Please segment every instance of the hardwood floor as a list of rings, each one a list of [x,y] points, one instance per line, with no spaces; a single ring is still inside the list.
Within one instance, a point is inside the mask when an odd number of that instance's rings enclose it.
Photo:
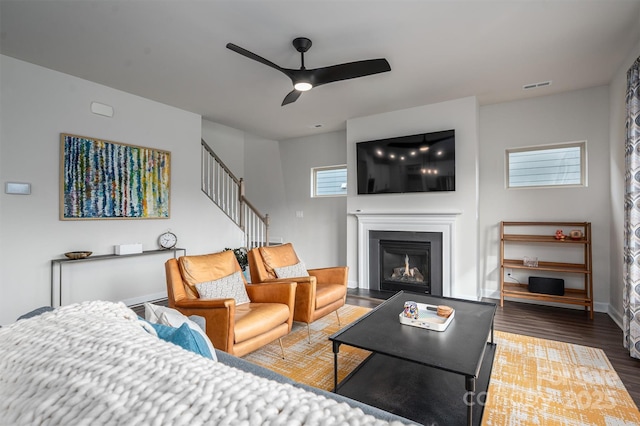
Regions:
[[[505,301],[503,309],[499,305],[499,300],[485,299],[484,301],[493,302],[498,305],[495,318],[495,329],[501,331],[546,339],[599,348],[603,350],[618,374],[636,405],[640,407],[640,360],[632,358],[622,344],[623,332],[607,314],[595,312],[593,320],[589,320],[588,315],[585,311],[579,310],[538,305],[509,301]],[[372,292],[350,289],[347,296],[347,303],[362,306],[375,307],[392,294],[385,292]]]

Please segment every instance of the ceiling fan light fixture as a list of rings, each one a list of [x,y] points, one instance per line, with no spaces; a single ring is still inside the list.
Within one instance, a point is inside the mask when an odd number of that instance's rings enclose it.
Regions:
[[[227,48],[251,60],[256,61],[281,72],[291,79],[294,89],[286,95],[281,104],[283,106],[293,103],[300,97],[303,92],[308,91],[315,87],[329,83],[356,78],[367,76],[390,71],[391,67],[386,59],[382,58],[356,61],[307,70],[304,61],[304,55],[312,45],[311,40],[305,37],[299,37],[294,39],[292,43],[295,49],[300,53],[301,65],[299,69],[284,68],[258,55],[232,43],[226,43]]]
[[[305,81],[301,81],[294,84],[294,88],[299,91],[303,91],[302,92],[310,90],[313,87],[311,83]]]

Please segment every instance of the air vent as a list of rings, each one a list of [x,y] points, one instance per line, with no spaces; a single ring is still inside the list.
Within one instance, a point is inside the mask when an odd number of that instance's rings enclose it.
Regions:
[[[543,82],[534,83],[530,84],[527,84],[523,86],[523,90],[527,90],[532,89],[549,86],[552,84],[552,81],[545,81]]]

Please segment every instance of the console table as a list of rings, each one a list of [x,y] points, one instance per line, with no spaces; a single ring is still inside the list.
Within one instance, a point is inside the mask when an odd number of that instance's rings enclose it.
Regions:
[[[91,256],[80,259],[76,259],[60,258],[51,260],[51,307],[55,308],[62,305],[62,285],[63,265],[81,262],[88,262],[104,260],[109,260],[151,255],[165,253],[173,253],[174,257],[177,257],[177,252],[182,251],[186,257],[186,248],[173,248],[171,249],[162,249],[143,251],[144,252],[125,255],[118,255],[112,254]],[[57,274],[58,278],[58,284],[56,287],[55,278]],[[58,270],[56,275],[56,268]]]

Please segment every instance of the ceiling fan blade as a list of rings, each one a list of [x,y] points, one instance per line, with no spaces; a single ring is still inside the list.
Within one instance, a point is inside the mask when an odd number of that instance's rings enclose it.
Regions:
[[[301,55],[301,65],[300,69],[294,69],[284,68],[258,55],[232,43],[227,43],[226,47],[235,52],[248,58],[266,65],[283,73],[290,78],[294,86],[294,90],[287,94],[282,102],[282,106],[295,102],[300,96],[302,92],[308,90],[313,87],[333,82],[361,77],[390,71],[391,67],[386,59],[378,59],[364,60],[308,70],[304,65],[304,54],[311,46],[311,39],[300,37],[293,40],[293,44],[296,49]]]
[[[361,77],[390,71],[391,67],[386,59],[372,59],[353,62],[310,70],[313,76],[314,87],[320,85],[343,80]]]
[[[266,65],[282,72],[289,75],[287,70],[268,60],[243,48],[236,45],[232,43],[227,43],[226,47],[229,49],[246,57]]]
[[[288,93],[284,99],[281,105],[282,106],[295,102],[300,96],[302,92],[294,89],[294,90]]]

